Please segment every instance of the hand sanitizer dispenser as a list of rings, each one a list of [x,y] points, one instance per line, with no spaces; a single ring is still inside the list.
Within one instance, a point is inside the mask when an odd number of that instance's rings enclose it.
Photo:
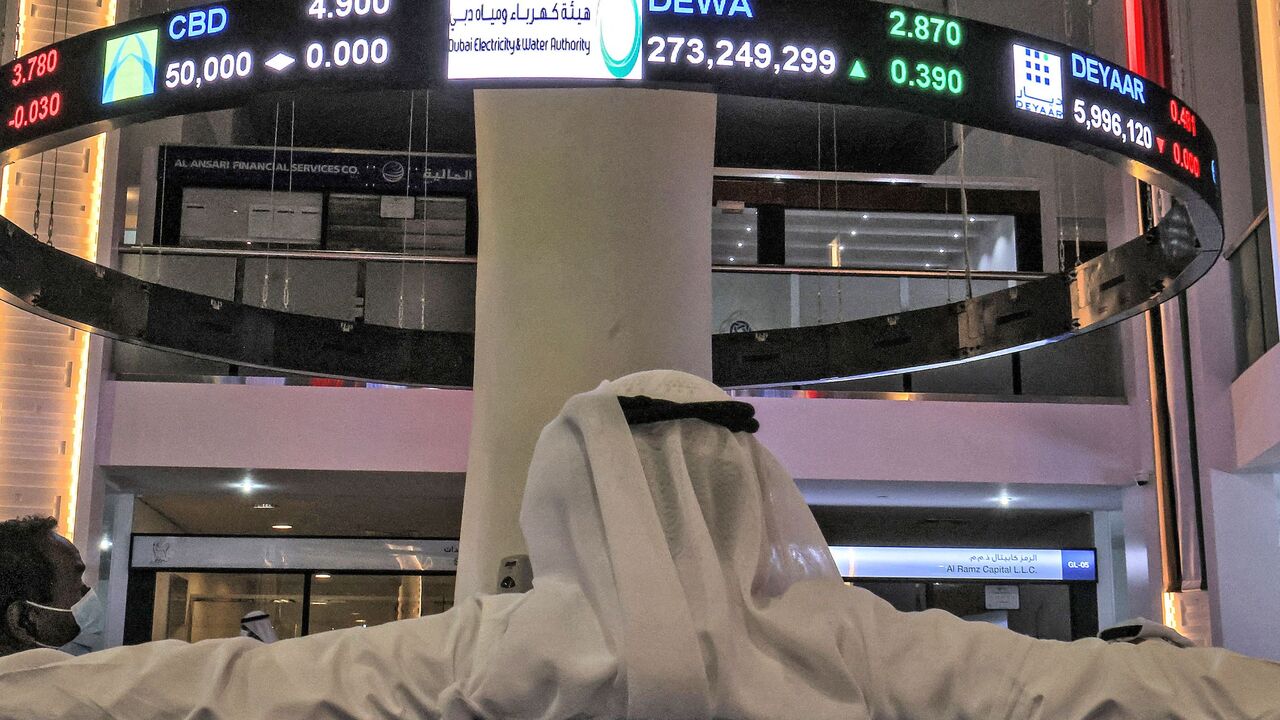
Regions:
[[[532,589],[533,576],[530,561],[528,555],[519,555],[505,558],[501,561],[496,592],[498,594],[523,593]]]

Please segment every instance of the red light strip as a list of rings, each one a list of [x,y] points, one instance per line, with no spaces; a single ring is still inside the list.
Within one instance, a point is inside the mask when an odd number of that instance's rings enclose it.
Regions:
[[[1143,0],[1125,0],[1125,11],[1128,63],[1129,69],[1145,77],[1149,77],[1147,71],[1147,57],[1146,34]]]

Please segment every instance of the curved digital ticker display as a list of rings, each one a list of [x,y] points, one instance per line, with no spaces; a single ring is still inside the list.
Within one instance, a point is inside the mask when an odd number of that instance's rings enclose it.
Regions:
[[[140,19],[68,39],[0,67],[0,161],[8,162],[127,122],[237,106],[257,96],[325,89],[415,89],[431,87],[636,86],[898,109],[1091,153],[1173,193],[1177,200],[1154,229],[1066,273],[942,306],[828,325],[713,337],[714,380],[725,387],[805,384],[931,368],[1042,345],[1134,316],[1182,292],[1210,269],[1221,252],[1223,233],[1217,157],[1212,136],[1195,111],[1165,90],[1107,60],[1053,41],[975,21],[867,0],[229,0]],[[154,285],[61,253],[0,217],[0,296],[32,312],[138,344],[259,367],[409,384],[466,386],[471,374],[471,338],[454,333],[420,332],[276,312]]]
[[[864,0],[572,0],[553,2],[502,0],[286,0],[268,3],[228,1],[145,18],[64,41],[3,66],[0,147],[11,158],[13,149],[42,138],[61,143],[65,131],[132,116],[161,116],[234,105],[260,93],[295,91],[306,86],[416,88],[449,83],[477,85],[627,83],[702,87],[723,93],[898,108],[1135,161],[1190,188],[1216,210],[1219,205],[1215,145],[1194,111],[1164,90],[1112,63],[1061,44],[970,20]]]

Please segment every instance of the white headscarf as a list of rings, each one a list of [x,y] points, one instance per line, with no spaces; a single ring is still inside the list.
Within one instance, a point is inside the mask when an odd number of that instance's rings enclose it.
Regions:
[[[265,644],[270,644],[278,641],[279,639],[269,614],[259,610],[255,610],[248,613],[242,617],[240,627],[240,636],[257,640]]]
[[[681,373],[634,375],[573,398],[541,435],[532,462],[521,520],[536,577],[530,593],[476,597],[445,614],[357,631],[337,631],[266,646],[246,639],[186,644],[169,642],[102,652],[77,660],[0,661],[0,718],[275,718],[537,718],[551,720],[584,718],[818,720],[916,719],[945,720],[1060,720],[1091,717],[1126,720],[1280,719],[1280,667],[1217,650],[1039,641],[936,611],[904,615],[868,593],[843,585],[803,499],[786,473],[753,436],[693,418],[629,427],[617,397],[640,395],[679,402],[724,402],[730,399],[709,383]]]

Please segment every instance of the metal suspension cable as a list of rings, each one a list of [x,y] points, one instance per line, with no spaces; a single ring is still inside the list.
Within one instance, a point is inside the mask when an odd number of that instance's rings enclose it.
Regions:
[[[974,298],[970,234],[969,226],[973,223],[970,222],[969,205],[967,191],[966,146],[966,128],[959,125],[959,166],[962,234],[964,247],[966,298],[970,300]]]
[[[275,107],[275,115],[271,162],[271,171],[269,189],[269,206],[270,218],[267,241],[268,251],[272,250],[277,230],[276,226],[278,214],[275,197],[280,121],[280,102],[277,100]],[[269,302],[270,274],[270,255],[265,259],[261,298],[261,307],[267,307]]]
[[[844,212],[840,200],[839,159],[838,110],[837,105],[832,105],[833,163],[835,190],[835,208],[837,213]],[[837,322],[843,322],[844,318],[843,305],[843,293],[844,279],[836,276],[837,304]],[[837,257],[840,261],[839,265],[843,266],[843,238],[837,235]]]
[[[822,106],[818,106],[817,145],[818,172],[825,170],[823,163],[823,113]],[[820,277],[815,283],[817,294],[817,304],[818,324],[824,323],[823,292],[822,281]],[[823,209],[823,181],[818,179],[818,194],[817,203],[819,212]]]
[[[429,144],[430,140],[430,113],[431,91],[427,89],[424,123],[424,160],[422,192],[423,207],[422,230],[422,254],[425,258],[428,253],[428,184],[426,175],[429,170],[430,154]],[[420,330],[426,330],[426,280],[428,267],[421,265],[418,269],[420,280]]]
[[[287,186],[287,193],[291,203],[293,202],[294,153],[296,145],[296,100],[291,100],[289,164]],[[291,269],[290,256],[286,255],[284,263],[284,284],[282,294],[282,307],[287,313],[290,309],[291,295]],[[295,204],[293,217],[297,223],[299,209]]]
[[[404,329],[405,325],[405,299],[408,233],[408,219],[402,219],[402,246],[400,268],[399,301],[397,327]],[[405,198],[411,198],[413,137],[414,129],[414,115],[416,107],[416,91],[410,91],[410,99],[408,121],[408,147],[406,153],[405,188]]]

